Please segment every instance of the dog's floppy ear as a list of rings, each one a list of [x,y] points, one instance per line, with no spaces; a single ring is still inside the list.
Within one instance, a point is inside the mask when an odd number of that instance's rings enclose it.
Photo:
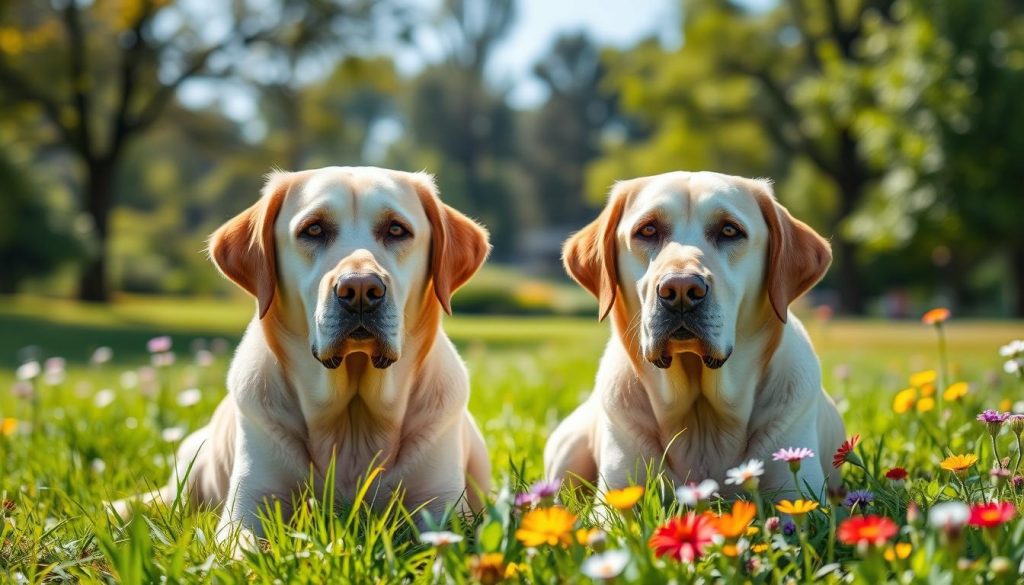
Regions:
[[[260,319],[264,317],[271,306],[277,287],[277,278],[274,237],[274,224],[291,182],[287,173],[273,173],[268,178],[259,201],[224,224],[213,233],[209,240],[209,253],[214,263],[223,274],[257,299]]]
[[[781,322],[786,323],[789,304],[809,290],[824,276],[831,263],[832,255],[829,243],[805,223],[793,217],[774,197],[770,184],[766,181],[751,181],[754,194],[768,227],[769,239],[765,281],[768,297],[774,311]]]
[[[425,212],[431,224],[431,277],[434,294],[445,312],[451,315],[451,296],[474,275],[484,262],[491,249],[487,230],[460,212],[440,201],[433,177],[425,173],[411,173],[411,181],[419,196]]]
[[[599,305],[599,320],[604,320],[614,304],[617,294],[618,284],[616,250],[616,230],[628,196],[639,188],[641,179],[635,179],[630,181],[620,182],[614,186],[605,207],[596,219],[569,238],[563,246],[563,263],[569,275],[598,299]]]

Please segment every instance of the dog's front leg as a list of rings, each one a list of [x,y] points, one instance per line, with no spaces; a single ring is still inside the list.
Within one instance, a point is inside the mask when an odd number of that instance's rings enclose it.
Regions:
[[[237,421],[234,459],[227,499],[224,504],[217,532],[217,541],[231,545],[233,554],[237,556],[244,550],[255,550],[257,537],[262,537],[264,533],[260,515],[266,504],[276,498],[290,504],[292,492],[301,486],[307,457],[290,446],[288,441],[274,436],[264,427],[242,415]]]

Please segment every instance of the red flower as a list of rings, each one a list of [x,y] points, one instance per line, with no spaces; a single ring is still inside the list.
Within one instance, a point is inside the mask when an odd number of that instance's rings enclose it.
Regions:
[[[1008,502],[991,502],[989,503],[973,505],[970,510],[968,525],[987,528],[997,526],[1010,520],[1016,515],[1016,509],[1012,503]]]
[[[833,467],[838,469],[847,459],[851,455],[852,451],[860,439],[860,434],[855,434],[843,442],[842,444],[837,450],[833,457]],[[852,457],[856,457],[855,453]]]
[[[906,469],[901,467],[895,467],[890,469],[885,473],[885,477],[890,480],[897,481],[903,481],[908,477],[908,473]]]
[[[716,533],[710,518],[705,515],[697,515],[691,512],[681,517],[673,517],[657,528],[647,544],[658,557],[669,556],[679,561],[692,562],[701,557]]]
[[[881,545],[885,543],[897,533],[897,526],[892,520],[886,517],[875,515],[867,515],[865,516],[853,516],[845,520],[839,525],[837,534],[838,538],[843,544],[852,545],[866,544],[871,545]]]

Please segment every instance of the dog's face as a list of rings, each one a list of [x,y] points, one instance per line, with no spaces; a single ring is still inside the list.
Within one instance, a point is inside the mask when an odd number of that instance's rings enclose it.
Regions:
[[[221,271],[258,298],[261,319],[277,303],[278,318],[289,324],[302,323],[291,331],[304,331],[313,357],[327,368],[336,369],[349,354],[366,353],[375,368],[387,368],[401,358],[407,330],[434,301],[450,313],[450,297],[481,265],[489,249],[485,230],[455,210],[439,202],[430,176],[366,167],[333,167],[297,173],[276,173],[270,176],[260,201],[218,230],[211,239],[211,255]]]
[[[829,245],[806,225],[792,218],[774,199],[768,183],[716,174],[680,172],[632,180],[616,186],[601,217],[566,242],[565,263],[570,274],[600,299],[602,319],[619,302],[627,336],[637,335],[640,356],[657,367],[668,368],[677,353],[697,353],[708,368],[720,368],[732,354],[742,324],[756,330],[766,314],[785,322],[789,304],[821,279],[831,260]]]

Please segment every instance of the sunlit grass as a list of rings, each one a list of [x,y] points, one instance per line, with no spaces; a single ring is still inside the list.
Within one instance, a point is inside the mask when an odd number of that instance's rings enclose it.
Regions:
[[[164,574],[170,581],[245,580],[293,582],[339,580],[434,582],[434,570],[455,581],[484,576],[488,552],[500,553],[503,573],[532,582],[585,580],[579,566],[600,548],[626,550],[631,558],[623,576],[634,582],[658,582],[674,574],[685,582],[698,573],[682,564],[654,559],[646,542],[659,524],[682,511],[671,490],[653,474],[639,503],[626,513],[606,509],[580,494],[562,493],[562,504],[578,518],[577,527],[601,527],[604,545],[571,543],[566,549],[542,547],[532,557],[514,536],[523,512],[513,512],[512,497],[541,475],[541,453],[548,431],[589,392],[608,326],[590,319],[457,316],[445,324],[471,370],[473,393],[470,406],[488,442],[500,492],[479,520],[435,519],[436,527],[464,535],[464,541],[439,552],[419,542],[409,511],[380,496],[375,507],[329,502],[313,492],[296,494],[299,513],[286,523],[273,508],[267,512],[268,540],[261,552],[235,560],[215,539],[216,515],[156,507],[125,527],[107,521],[101,502],[157,487],[169,477],[176,440],[166,429],[188,432],[204,424],[223,393],[229,352],[216,353],[210,365],[198,365],[193,353],[220,337],[234,343],[253,307],[247,300],[190,300],[128,298],[108,309],[37,298],[23,298],[0,304],[0,417],[17,421],[9,434],[0,436],[0,497],[9,508],[0,527],[0,580],[76,577],[88,581],[145,582]],[[1003,408],[1024,397],[1019,380],[1003,372],[998,346],[1024,334],[1020,323],[951,323],[948,327],[951,381],[969,381],[969,392],[955,401],[942,401],[940,388],[933,409],[894,414],[893,397],[909,385],[910,374],[939,366],[934,331],[918,323],[814,322],[806,323],[822,357],[825,386],[838,400],[850,433],[860,433],[863,469],[847,465],[844,473],[849,487],[874,491],[870,511],[906,523],[907,502],[912,498],[924,509],[941,499],[991,499],[991,439],[974,415],[983,408]],[[993,539],[972,528],[957,552],[941,548],[938,535],[916,527],[901,538],[916,547],[905,564],[950,577],[959,557],[982,559],[972,571],[987,571]],[[858,552],[835,541],[835,525],[848,513],[827,501],[808,517],[805,536],[818,555],[807,559],[816,573],[836,562],[892,574],[894,567],[879,559],[851,565]],[[42,358],[58,355],[69,359],[66,376],[53,386],[37,378],[34,404],[5,390],[13,385],[19,347],[37,345]],[[804,579],[798,539],[793,535],[759,558],[773,567],[760,580]],[[154,380],[138,379],[138,368],[148,363],[145,341],[158,334],[171,334],[177,359],[173,366],[154,370]],[[1014,568],[1024,553],[1024,522],[997,536]],[[960,482],[940,468],[940,461],[953,454],[977,454],[980,460]],[[699,565],[700,574],[738,575],[739,562],[714,553]],[[898,464],[912,473],[905,489],[889,485],[883,475]],[[113,362],[89,365],[89,355],[100,345],[113,347]],[[1002,456],[1016,455],[1013,437],[1005,431],[996,442]],[[198,404],[178,397],[189,388],[200,389]],[[1005,490],[997,496],[1017,502],[1021,494]],[[714,511],[728,510],[727,502],[707,504]]]

